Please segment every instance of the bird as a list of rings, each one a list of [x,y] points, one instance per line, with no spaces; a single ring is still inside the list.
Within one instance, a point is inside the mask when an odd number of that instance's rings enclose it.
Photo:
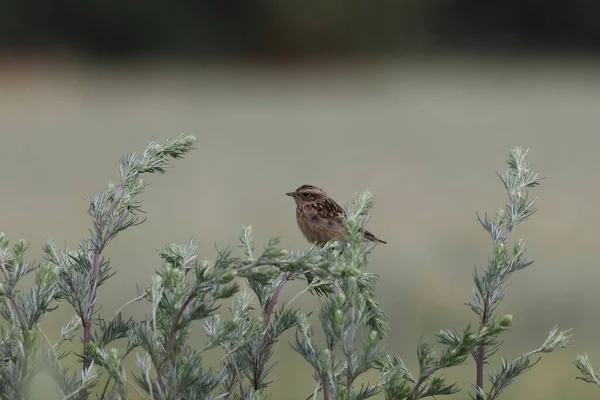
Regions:
[[[294,199],[296,204],[296,218],[299,229],[307,240],[311,243],[315,243],[321,246],[331,240],[343,240],[345,235],[343,224],[342,222],[345,215],[343,208],[334,201],[324,190],[312,185],[303,185],[294,191],[285,194]],[[378,238],[369,231],[364,230],[364,240],[376,243],[388,244],[388,243]]]

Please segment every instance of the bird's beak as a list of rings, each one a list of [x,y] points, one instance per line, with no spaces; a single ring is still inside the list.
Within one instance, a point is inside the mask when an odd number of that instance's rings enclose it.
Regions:
[[[286,192],[288,193],[284,193],[288,196],[294,197],[292,196],[294,196],[294,192]]]

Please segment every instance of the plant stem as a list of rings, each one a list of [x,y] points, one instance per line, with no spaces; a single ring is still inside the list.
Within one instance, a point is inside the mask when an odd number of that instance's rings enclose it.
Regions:
[[[26,330],[26,322],[16,298],[13,292],[14,289],[12,285],[10,285],[10,292],[6,291],[5,295],[10,301],[16,315],[19,321],[21,329]],[[10,276],[5,264],[3,261],[0,261],[0,265],[1,269],[6,281],[6,286],[9,286],[10,279]]]
[[[97,295],[97,288],[99,276],[99,271],[102,249],[103,248],[98,248],[94,253],[92,264],[92,283],[93,287],[92,289],[91,304],[86,316],[82,311],[80,316],[84,330],[83,337],[84,354],[83,371],[87,370],[91,364],[91,358],[85,354],[85,347],[90,343],[91,339],[92,322]],[[83,388],[80,393],[83,398],[87,398],[89,395],[88,389]]]
[[[243,385],[243,378],[236,363],[235,358],[231,359],[235,372],[236,376],[237,377],[239,381],[240,395],[241,400],[245,400],[246,398],[246,392]],[[232,384],[232,388],[234,384],[235,386],[235,378]]]
[[[320,385],[318,382],[315,386],[314,392],[313,393],[312,400],[316,400],[316,396],[317,396]]]
[[[275,341],[269,338],[268,331],[272,315],[276,304],[281,293],[281,291],[286,282],[293,276],[293,272],[288,273],[284,273],[277,284],[272,296],[263,313],[264,327],[265,327],[264,334],[262,339],[264,347],[264,352],[268,352]],[[260,389],[259,381],[260,383],[264,370],[265,364],[257,364],[257,369],[255,370],[253,386],[256,391]]]
[[[284,273],[283,277],[279,281],[275,289],[268,305],[266,309],[263,314],[265,328],[269,327],[268,326],[276,304],[279,297],[282,289],[286,282],[290,279],[293,274],[292,272],[288,273]]]
[[[160,386],[163,391],[165,390],[165,386],[164,381],[162,375],[162,370],[165,363],[167,363],[172,353],[176,334],[179,327],[179,321],[186,308],[195,297],[195,294],[190,294],[186,299],[180,307],[177,312],[172,322],[171,327],[169,334],[167,338],[167,343],[165,349],[165,354],[163,359],[157,367],[156,365],[157,373],[157,378]]]
[[[329,400],[330,396],[329,389],[329,383],[326,379],[323,382],[323,399],[325,400]],[[332,358],[333,356],[334,342],[333,338],[331,338],[328,343],[328,348],[331,353]],[[338,287],[337,284],[336,287]]]
[[[292,303],[305,293],[309,291],[325,284],[325,283],[318,278],[314,278],[312,282],[305,288],[294,296],[287,304],[288,307],[290,307]]]
[[[96,302],[97,292],[97,285],[99,273],[100,260],[102,249],[99,249],[94,252],[92,267],[92,280],[93,286],[92,299],[90,307],[86,317],[82,319],[84,329],[83,340],[84,348],[91,340],[92,319],[94,312],[94,307]],[[84,360],[83,368],[86,369],[90,367],[91,362],[90,358],[86,356]]]
[[[323,385],[323,400],[329,400],[330,396],[329,391],[329,386],[327,382],[324,382]]]
[[[169,335],[167,339],[167,343],[165,351],[165,355],[163,361],[161,365],[167,362],[171,355],[173,348],[175,336],[177,330],[179,326],[179,321],[183,313],[192,300],[196,296],[190,295],[186,299],[182,305],[179,309],[172,322],[171,329]]]
[[[485,351],[485,345],[481,344],[478,349],[476,360],[476,382],[477,388],[481,391],[483,391],[484,375]],[[489,309],[488,304],[488,296],[486,296],[484,303],[484,308],[481,319],[481,327],[484,327],[489,317],[488,312]],[[476,400],[484,400],[481,395],[477,394]]]
[[[354,305],[353,305],[350,310],[351,322],[352,327],[351,332],[351,343],[355,342],[356,335],[356,331],[358,327],[358,325],[355,320],[356,318],[356,309]]]
[[[101,393],[100,399],[103,400],[106,398],[106,393],[109,385],[112,378],[113,377],[109,376],[105,384],[102,392]]]
[[[258,260],[256,261],[239,268],[236,272],[242,272],[247,271],[253,269],[257,267],[268,265],[274,266],[281,265],[285,265],[289,264],[289,261],[269,260]]]
[[[483,378],[484,368],[485,346],[480,344],[477,354],[476,364],[477,366],[477,377],[476,375],[477,388],[483,390]],[[477,400],[483,400],[483,397],[478,394],[477,396]]]
[[[355,341],[356,331],[358,325],[355,320],[356,320],[356,309],[353,304],[350,309],[351,328],[350,339],[350,345],[354,346]],[[352,361],[352,357],[351,353],[346,354],[347,362],[348,367],[347,368],[346,394],[349,398],[353,381],[349,373],[350,367]]]
[[[329,398],[329,382],[323,382],[324,392],[324,400],[328,400]],[[337,297],[340,293],[342,293],[342,290],[337,280],[335,280],[334,283],[334,291]],[[328,347],[331,353],[332,358],[333,356],[334,344],[334,340],[335,339],[331,338],[328,344]]]

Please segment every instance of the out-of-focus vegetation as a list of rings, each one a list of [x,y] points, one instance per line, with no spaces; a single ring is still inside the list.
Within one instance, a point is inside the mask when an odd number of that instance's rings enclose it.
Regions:
[[[375,253],[369,270],[382,276],[376,294],[392,325],[386,348],[402,356],[411,368],[417,366],[414,346],[424,334],[430,340],[439,329],[474,322],[463,304],[471,299],[472,268],[485,262],[490,246],[475,217],[475,211],[493,211],[504,192],[491,173],[503,163],[507,148],[517,143],[533,149],[531,160],[546,178],[536,192],[539,210],[529,225],[518,228],[514,235],[528,238],[530,258],[536,261],[513,285],[499,313],[513,313],[515,328],[506,334],[503,355],[513,357],[536,346],[554,324],[575,329],[571,347],[544,360],[505,395],[510,399],[597,399],[595,387],[575,381],[575,354],[587,352],[592,361],[600,360],[597,341],[600,318],[596,318],[594,304],[598,304],[595,221],[599,221],[597,175],[599,138],[594,129],[600,125],[600,80],[593,62],[546,59],[520,60],[435,59],[402,63],[376,63],[312,69],[246,69],[230,67],[180,67],[137,64],[116,69],[64,64],[11,68],[5,65],[0,80],[0,151],[4,212],[0,216],[2,230],[11,236],[31,239],[31,259],[41,259],[40,248],[47,234],[57,243],[76,244],[89,227],[86,193],[94,193],[119,172],[114,168],[124,148],[135,148],[152,136],[161,141],[174,132],[196,133],[198,152],[180,163],[168,180],[150,178],[146,197],[147,223],[121,236],[107,253],[118,275],[99,290],[102,315],[110,317],[120,305],[136,295],[135,284],[143,284],[159,267],[156,251],[170,241],[181,243],[194,236],[202,258],[215,259],[214,244],[235,244],[241,225],[253,225],[258,249],[262,238],[281,233],[284,246],[308,247],[295,225],[294,207],[284,193],[306,182],[322,186],[341,203],[349,201],[355,192],[369,187],[375,194],[375,207],[367,227],[390,243]],[[277,363],[273,398],[284,399],[286,393],[300,393],[312,384],[311,372],[290,349],[291,334],[276,344]],[[56,332],[72,317],[67,307],[58,310],[44,325],[46,332]],[[463,386],[474,379],[473,363],[447,374]],[[293,281],[281,296],[287,302],[302,286]],[[134,304],[125,314],[142,319],[145,309]],[[316,303],[307,297],[296,300],[303,309],[316,309]],[[47,395],[47,382],[42,375],[38,380],[41,396]],[[464,391],[452,398],[464,399]]]
[[[7,0],[0,3],[0,166],[3,210],[0,214],[0,232],[31,239],[31,258],[39,259],[43,239],[50,234],[56,243],[75,244],[88,229],[86,192],[93,193],[113,174],[122,150],[181,131],[197,135],[199,150],[168,180],[150,179],[146,205],[150,218],[141,228],[124,234],[107,253],[119,275],[99,291],[101,315],[111,316],[159,266],[153,252],[169,241],[184,243],[193,234],[203,257],[215,259],[214,243],[224,246],[235,242],[241,225],[253,225],[257,240],[281,233],[286,246],[308,247],[295,225],[293,206],[284,193],[306,183],[321,186],[340,202],[349,201],[357,190],[372,189],[376,203],[368,228],[391,244],[375,252],[370,269],[382,278],[376,294],[391,321],[391,334],[385,344],[413,367],[417,365],[414,346],[424,334],[429,338],[440,329],[474,322],[463,304],[471,299],[472,270],[486,261],[490,244],[481,234],[474,211],[491,211],[501,193],[490,172],[499,167],[509,146],[517,144],[533,148],[532,161],[544,174],[536,218],[515,234],[528,238],[529,256],[537,262],[520,276],[498,312],[514,314],[514,329],[506,334],[503,356],[513,357],[535,346],[553,324],[575,328],[571,347],[544,360],[504,396],[521,400],[597,399],[597,389],[575,381],[574,356],[585,352],[596,366],[600,363],[597,278],[598,175],[600,135],[600,68],[594,59],[573,57],[574,50],[596,51],[600,45],[600,2],[589,0],[542,2],[534,0],[486,1],[465,0],[351,1],[222,1],[118,3],[97,0],[81,3],[71,1]],[[288,346],[293,336],[284,336],[275,349],[278,365],[274,375],[273,398],[286,400],[285,393],[300,393],[312,384],[311,371]],[[108,69],[97,63],[50,63],[46,49],[119,61]],[[329,56],[334,63],[317,65],[278,64],[281,58]],[[57,332],[72,316],[64,307],[43,324],[48,332]],[[455,57],[462,50],[491,53],[502,49],[514,51],[512,57]],[[475,378],[473,364],[449,372],[464,387]],[[221,58],[221,65],[169,63],[173,59]],[[226,61],[235,58],[271,58],[276,63],[248,65]],[[295,281],[281,293],[285,302],[301,289]],[[141,319],[146,310],[134,304],[125,314]],[[47,396],[47,379],[38,377],[39,399]],[[318,307],[314,300],[300,297],[296,303],[306,309]],[[135,55],[150,56],[155,62],[122,62]],[[422,56],[437,49],[447,51],[447,58]],[[421,56],[382,60],[377,56],[414,54]],[[548,51],[545,58],[531,57],[531,50]],[[34,57],[14,58],[20,49]],[[357,55],[351,62],[339,55]],[[465,391],[450,398],[467,398]]]
[[[78,2],[67,0],[4,0],[0,5],[0,49],[47,46],[98,55],[122,56],[136,54],[199,56],[294,56],[311,54],[376,53],[395,53],[410,50],[426,50],[461,47],[485,49],[505,48],[596,49],[600,46],[600,3],[594,0],[562,0],[553,2],[533,0],[434,0],[430,1],[416,0],[397,1],[383,0],[323,0],[316,2],[297,0],[278,1],[262,0],[168,2],[152,0],[141,2],[120,2],[101,0]]]

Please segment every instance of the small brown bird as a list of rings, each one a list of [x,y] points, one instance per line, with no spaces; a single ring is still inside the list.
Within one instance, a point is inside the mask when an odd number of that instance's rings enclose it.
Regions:
[[[303,185],[294,191],[286,193],[286,195],[293,197],[297,206],[296,211],[296,217],[298,226],[302,233],[310,243],[315,243],[322,245],[333,239],[340,240],[344,238],[344,230],[342,222],[345,213],[343,209],[320,188],[310,185]],[[371,242],[387,244],[387,242],[379,239],[365,229],[364,234],[364,239]]]

